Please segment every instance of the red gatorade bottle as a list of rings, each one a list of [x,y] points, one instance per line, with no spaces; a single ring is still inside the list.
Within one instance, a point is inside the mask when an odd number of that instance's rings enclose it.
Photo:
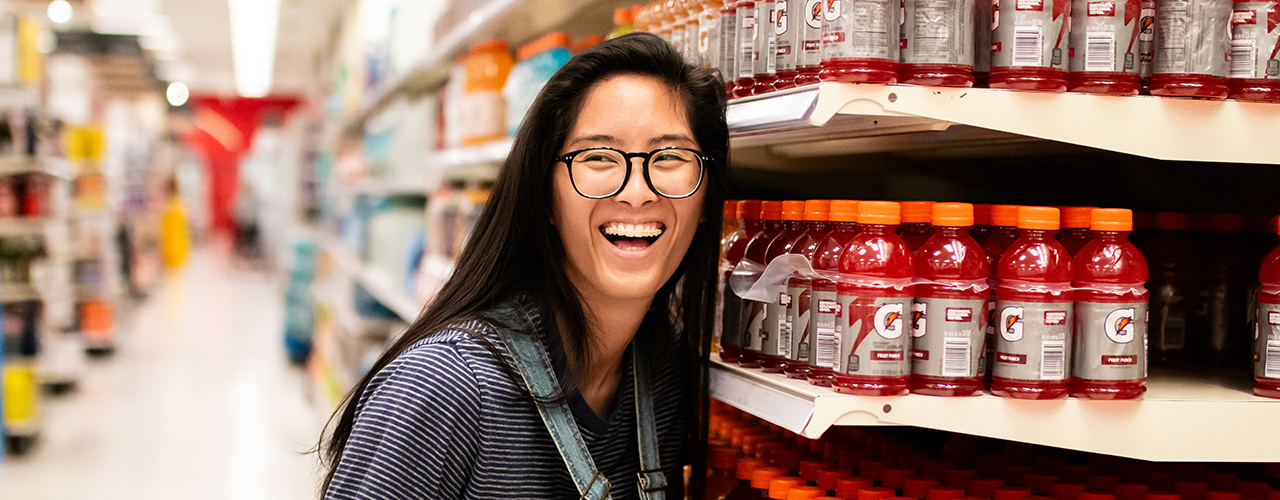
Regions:
[[[1075,319],[1073,333],[1071,396],[1090,399],[1136,399],[1144,393],[1147,373],[1146,351],[1149,295],[1144,286],[1149,277],[1146,260],[1138,249],[1127,240],[1132,228],[1132,212],[1124,209],[1094,209],[1090,227],[1095,236],[1080,252],[1073,261],[1075,277]]]
[[[1255,380],[1254,391],[1256,395],[1280,399],[1280,246],[1266,256],[1260,268],[1259,279],[1261,286],[1257,293],[1257,306],[1253,348],[1253,368]],[[1280,234],[1280,226],[1275,228]]]
[[[869,396],[893,396],[907,393],[910,364],[907,352],[910,341],[910,326],[909,315],[914,296],[914,287],[910,284],[915,269],[912,254],[894,230],[900,221],[900,206],[897,202],[865,201],[859,204],[858,223],[862,231],[849,241],[840,260],[839,300],[844,317],[841,321],[842,335],[841,355],[833,384],[838,392]]]
[[[795,85],[800,86],[819,83],[819,74],[821,70],[822,50],[822,30],[824,9],[822,1],[809,0],[804,2],[796,2],[796,6],[790,16],[796,20],[792,25],[798,29],[799,46],[797,50],[797,69],[798,73],[795,79]]]
[[[1072,0],[1004,0],[997,2],[995,21],[993,28],[990,88],[1061,92],[1067,91],[1067,71],[1069,38],[1067,32]]]
[[[988,217],[991,233],[981,248],[988,262],[990,276],[989,283],[991,287],[986,309],[986,365],[987,369],[986,374],[988,384],[993,373],[995,350],[996,345],[997,321],[995,312],[996,304],[996,286],[999,280],[997,274],[999,259],[1012,243],[1018,239],[1019,233],[1017,226],[1020,207],[1015,205],[988,205]]]
[[[791,297],[790,306],[787,311],[788,320],[791,326],[791,339],[792,345],[785,372],[789,378],[807,379],[813,338],[810,325],[812,297],[811,281],[808,277],[793,277],[789,279],[787,292]],[[830,231],[829,215],[831,200],[809,200],[805,202],[805,219],[807,230],[795,241],[790,253],[801,255],[811,262],[820,244]]]
[[[1235,2],[1231,19],[1232,31],[1228,86],[1231,90],[1230,99],[1271,102],[1280,102],[1280,66],[1276,62],[1280,55],[1280,4],[1273,0],[1241,0]]]
[[[1059,228],[1059,214],[1057,209],[1048,207],[1020,207],[1018,225],[1021,237],[1000,257],[997,273],[1000,283],[997,290],[996,317],[996,347],[992,391],[995,395],[1018,399],[1055,399],[1067,396],[1073,304],[1070,288],[1073,272],[1070,256],[1053,235]]]
[[[911,201],[909,202],[901,202],[901,223],[898,230],[899,235],[907,245],[910,250],[914,252],[933,235],[931,220],[933,216],[932,209],[934,202],[928,201]]]
[[[721,275],[723,281],[720,286],[723,305],[721,320],[721,339],[719,351],[722,361],[734,363],[738,361],[745,338],[747,309],[745,302],[732,291],[728,285],[728,281],[733,269],[744,257],[749,242],[758,234],[763,231],[763,223],[760,218],[761,200],[744,200],[738,202],[737,213],[739,228],[725,238],[722,247],[722,257],[725,267]]]
[[[843,339],[840,321],[843,317],[838,295],[838,277],[840,262],[845,248],[860,229],[857,223],[859,202],[851,200],[833,200],[830,205],[831,232],[820,241],[811,260],[812,267],[820,276],[813,279],[810,286],[811,299],[810,322],[813,335],[808,377],[811,384],[830,387],[834,378],[834,369],[842,365],[839,361]]]
[[[751,91],[753,95],[761,95],[775,90],[777,66],[777,36],[775,29],[777,18],[776,4],[775,0],[755,0],[755,8],[756,24],[753,63],[753,77],[754,85]]]
[[[993,229],[991,223],[991,204],[974,204],[974,225],[970,234],[980,245],[984,244],[986,240],[992,233]]]
[[[1231,46],[1231,21],[1233,5],[1232,0],[1193,0],[1191,4],[1172,1],[1156,1],[1158,26],[1155,34],[1158,48],[1156,52],[1150,91],[1153,96],[1188,97],[1222,100],[1229,96],[1230,90],[1226,84]],[[1160,27],[1176,27],[1176,29],[1164,29]]]
[[[794,298],[784,290],[767,305],[762,331],[762,370],[769,373],[781,373],[787,364],[792,344],[791,339],[791,326],[788,319],[788,312]],[[804,210],[805,202],[801,200],[790,200],[783,202],[782,216],[784,223],[784,230],[773,241],[767,249],[765,259],[766,266],[781,255],[790,253],[796,240],[808,229],[804,219]]]
[[[736,57],[737,79],[733,82],[732,97],[740,98],[752,95],[755,84],[754,80],[756,59],[758,52],[756,45],[758,38],[758,31],[762,29],[760,20],[757,16],[757,6],[755,0],[737,0],[736,8],[738,27],[736,37],[738,50]]]
[[[1137,95],[1140,90],[1140,48],[1139,41],[1142,7],[1141,0],[1073,0],[1070,27],[1069,72],[1069,91],[1109,95]]]
[[[1061,229],[1057,238],[1073,257],[1091,240],[1089,229],[1092,210],[1098,207],[1061,207]]]
[[[897,82],[897,72],[899,64],[900,38],[898,31],[900,24],[901,2],[893,0],[870,0],[859,3],[844,1],[824,1],[824,21],[822,25],[822,67],[819,76],[822,81],[837,81],[855,83],[874,83],[891,84]]]
[[[925,0],[910,0],[904,2],[904,19],[901,25],[901,57],[900,82],[908,84],[953,87],[970,87],[974,85],[975,43],[975,33],[978,29],[974,14],[977,10],[975,0],[959,0],[942,3],[930,3]]]
[[[972,205],[964,203],[938,203],[932,206],[932,222],[936,233],[915,253],[916,277],[928,280],[917,285],[913,311],[911,392],[937,396],[971,396],[982,392],[985,369],[985,317],[988,292],[973,285],[985,286],[989,274],[987,261],[981,249],[968,233],[973,221]]]
[[[762,268],[767,265],[766,256],[770,244],[781,234],[783,229],[781,201],[763,201],[761,205],[761,218],[763,222],[763,229],[749,241],[743,259]],[[763,302],[744,300],[745,326],[742,344],[742,353],[739,357],[740,366],[751,368],[760,368],[762,360],[763,328],[767,304]]]

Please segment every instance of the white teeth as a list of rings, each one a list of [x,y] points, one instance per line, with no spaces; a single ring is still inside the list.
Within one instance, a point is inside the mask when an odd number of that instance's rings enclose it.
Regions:
[[[645,224],[641,225],[635,224],[610,224],[604,228],[604,234],[612,236],[618,236],[630,238],[648,238],[661,236],[664,231],[655,224]]]

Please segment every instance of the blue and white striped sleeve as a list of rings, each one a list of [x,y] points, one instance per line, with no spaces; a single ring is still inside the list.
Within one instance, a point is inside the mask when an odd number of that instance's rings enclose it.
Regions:
[[[475,375],[451,343],[430,343],[419,345],[403,353],[375,376],[363,395],[353,428],[325,498],[333,500],[417,499],[461,499],[468,483],[468,475],[477,453],[480,393]]]

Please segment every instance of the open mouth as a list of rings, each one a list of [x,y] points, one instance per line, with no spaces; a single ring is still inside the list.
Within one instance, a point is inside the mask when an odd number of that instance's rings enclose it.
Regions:
[[[660,238],[665,231],[665,227],[660,221],[640,224],[608,223],[600,226],[601,233],[610,243],[625,251],[640,251],[646,249]]]

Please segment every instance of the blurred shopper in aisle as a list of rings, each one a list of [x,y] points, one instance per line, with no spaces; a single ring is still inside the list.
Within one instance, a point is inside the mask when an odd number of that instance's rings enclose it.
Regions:
[[[165,194],[167,198],[161,219],[160,238],[160,244],[163,261],[167,270],[173,270],[180,269],[185,263],[190,252],[190,239],[188,234],[186,210],[180,195],[177,179],[170,178],[166,183]]]
[[[591,498],[683,498],[682,466],[705,471],[706,366],[716,285],[714,281],[728,150],[723,83],[713,72],[688,65],[670,45],[650,33],[637,33],[604,42],[573,57],[546,85],[528,115],[452,276],[413,326],[378,361],[348,397],[322,447],[330,469],[324,485],[327,499],[420,498],[576,498],[586,491]],[[702,475],[695,473],[689,488],[701,499]]]

